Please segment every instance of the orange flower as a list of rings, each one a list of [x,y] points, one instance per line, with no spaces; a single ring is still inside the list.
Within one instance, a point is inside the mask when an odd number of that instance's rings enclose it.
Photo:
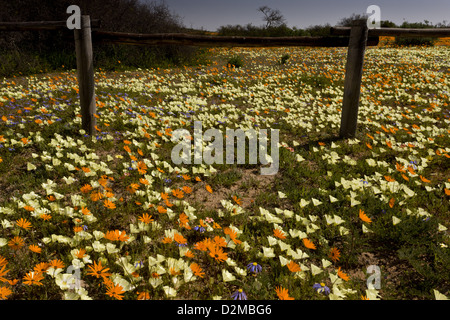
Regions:
[[[137,300],[150,300],[150,294],[147,292],[137,292],[138,295]]]
[[[419,176],[421,180],[425,183],[430,183],[431,181],[427,179],[421,175]]]
[[[23,238],[19,237],[20,236],[16,236],[8,242],[8,246],[12,248],[13,249],[17,250],[24,246],[24,242]]]
[[[23,218],[19,218],[21,219],[16,220],[16,224],[20,227],[26,230],[30,229],[32,226],[30,222]]]
[[[396,163],[396,169],[400,172],[404,173],[406,172],[404,168],[404,165],[402,165],[398,163]]]
[[[109,209],[115,209],[116,207],[116,206],[113,202],[108,199],[107,199],[102,203],[104,203],[104,207],[108,208]]]
[[[184,196],[183,191],[179,189],[174,189],[176,190],[172,190],[172,194],[176,197],[180,199],[182,199]]]
[[[86,250],[84,249],[79,249],[76,254],[76,257],[80,259],[81,259],[86,256]]]
[[[194,253],[192,251],[188,250],[187,250],[184,255],[189,258],[193,258],[194,257]]]
[[[291,272],[297,272],[301,271],[301,269],[299,265],[300,264],[298,264],[291,260],[287,265],[286,265]]]
[[[48,263],[42,262],[38,264],[33,268],[34,272],[39,273],[43,273],[47,270],[49,266],[48,267]]]
[[[87,274],[94,277],[98,278],[102,277],[104,279],[112,274],[106,272],[110,269],[103,266],[102,265],[100,260],[98,264],[94,261],[94,265],[88,265],[88,268],[91,270]]]
[[[80,191],[83,193],[87,193],[93,189],[91,185],[89,184],[85,184],[84,186],[80,188]]]
[[[203,240],[204,241],[200,241],[194,244],[194,249],[201,251],[207,251],[207,246],[205,241]]]
[[[372,222],[370,218],[365,214],[363,210],[360,209],[359,212],[359,218],[363,221],[369,223],[371,223]]]
[[[219,247],[215,246],[211,248],[209,255],[215,259],[217,261],[222,262],[228,259],[227,254],[228,253],[224,253],[222,249]]]
[[[166,243],[170,243],[174,240],[173,239],[168,237],[164,237],[162,241],[163,243],[168,244]]]
[[[203,271],[202,273],[202,268],[196,263],[192,263],[190,266],[190,268],[196,276],[198,276],[202,278],[203,278],[203,277],[205,273]]]
[[[168,200],[169,199],[169,195],[170,194],[166,193],[161,192],[160,194],[162,199],[164,200]]]
[[[195,176],[195,180],[198,182],[201,182],[201,178],[197,176],[196,178]]]
[[[77,233],[83,230],[83,227],[81,226],[75,226],[73,229],[75,233]]]
[[[227,226],[224,230],[224,233],[229,235],[230,239],[236,244],[240,244],[241,242],[240,240],[236,239],[237,237],[237,232],[228,227]]]
[[[188,229],[190,229],[189,225],[188,224],[189,220],[187,215],[184,212],[179,215],[180,226],[184,227]]]
[[[294,298],[289,296],[288,289],[287,289],[280,287],[277,286],[275,290],[279,299],[282,300],[294,300]]]
[[[139,181],[141,183],[144,185],[149,185],[150,184],[148,180],[143,178],[140,178]]]
[[[145,174],[146,173],[148,168],[144,162],[143,161],[139,161],[137,165],[138,172],[141,174]]]
[[[28,139],[24,137],[25,138],[21,138],[22,143],[26,145],[27,143],[28,145],[29,140]]]
[[[416,175],[417,174],[414,170],[412,166],[408,166],[407,168],[411,175]]]
[[[397,181],[393,178],[389,176],[384,176],[385,179],[389,182],[394,182]]]
[[[183,186],[185,187],[182,187],[182,189],[185,193],[190,194],[192,191],[193,190],[189,187],[187,186]]]
[[[348,281],[350,279],[348,275],[345,273],[341,271],[341,267],[339,267],[337,271],[338,276],[342,279],[346,281]]]
[[[83,215],[91,215],[91,214],[90,210],[86,207],[83,207],[81,210]]]
[[[98,191],[95,191],[90,194],[91,201],[95,202],[103,198],[103,194],[102,193]]]
[[[274,236],[278,238],[283,240],[287,238],[286,237],[283,231],[282,231],[278,229],[273,229],[273,232]]]
[[[91,171],[88,167],[83,167],[81,168],[83,172],[88,173]]]
[[[7,274],[10,270],[4,270],[6,269],[6,265],[3,265],[1,269],[0,270],[0,282],[5,282],[8,280],[3,277],[3,276]]]
[[[444,191],[447,196],[450,196],[450,189],[444,188]]]
[[[392,148],[392,143],[390,141],[386,140],[386,145],[390,148]]]
[[[158,212],[162,214],[162,213],[166,213],[167,211],[168,210],[161,206],[158,206],[157,209]]]
[[[242,204],[242,200],[237,197],[238,196],[234,196],[232,197],[233,199],[236,203],[237,204],[241,206]]]
[[[206,187],[206,189],[209,193],[213,193],[213,192],[212,188],[208,185],[206,185],[205,189]]]
[[[370,145],[371,144],[367,142],[366,145],[369,149],[373,149],[374,148]]]
[[[223,237],[217,236],[215,236],[213,240],[214,244],[219,247],[226,247],[227,245],[226,241]]]
[[[42,249],[39,246],[35,245],[30,245],[28,248],[32,251],[36,253],[41,253]]]
[[[33,207],[27,205],[27,206],[22,207],[26,210],[31,212],[35,210]]]
[[[303,243],[307,249],[308,248],[314,250],[316,249],[316,247],[313,242],[306,238],[303,238]]]
[[[185,180],[189,180],[192,178],[188,175],[184,175],[186,174],[182,175],[183,179]]]
[[[333,247],[330,251],[329,256],[334,262],[338,261],[340,257],[340,252],[337,248]]]
[[[50,261],[48,265],[50,266],[48,267],[52,267],[56,269],[60,268],[64,268],[65,267],[64,263],[60,260],[59,259],[55,259],[51,261]]]
[[[105,238],[112,241],[119,241],[124,242],[128,240],[129,240],[129,236],[127,236],[125,231],[121,231],[116,229],[117,230],[111,231],[106,231],[108,232],[104,235],[104,239]]]
[[[401,174],[402,178],[407,181],[409,181],[409,179],[405,174]]]
[[[391,198],[389,202],[390,209],[391,208],[393,208],[395,203],[395,198]]]
[[[119,300],[122,300],[123,298],[123,293],[125,293],[122,286],[118,285],[119,284],[115,285],[112,281],[107,281],[106,286],[107,286],[107,290],[106,295],[113,297]]]
[[[187,240],[180,234],[176,233],[174,235],[174,239],[177,243],[182,244],[187,244]]]
[[[44,285],[41,283],[39,282],[45,277],[41,274],[43,273],[37,273],[30,271],[23,277],[23,283],[29,285]]]
[[[0,300],[5,300],[9,297],[8,296],[12,294],[12,292],[9,288],[5,287],[0,287]]]
[[[141,215],[138,220],[146,224],[150,224],[149,223],[154,221],[155,220],[151,218],[153,217],[147,213],[143,213],[145,214]]]

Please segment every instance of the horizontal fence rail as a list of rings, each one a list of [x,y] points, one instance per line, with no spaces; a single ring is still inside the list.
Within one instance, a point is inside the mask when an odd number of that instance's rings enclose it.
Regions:
[[[414,29],[396,28],[379,28],[375,29],[369,29],[368,34],[369,37],[374,36],[384,36],[407,37],[450,37],[450,28],[444,28],[422,29],[418,28]],[[347,36],[350,35],[351,27],[331,27],[329,32],[333,35]]]
[[[348,47],[350,37],[309,37],[305,36],[299,37],[254,37],[232,36],[216,36],[196,35],[180,33],[150,34],[142,34],[115,32],[96,31],[92,31],[93,42],[138,45],[185,45],[207,47],[276,47],[299,46],[322,47]],[[370,37],[367,42],[368,46],[377,46],[379,42],[379,37]]]
[[[0,22],[0,31],[29,31],[50,30],[58,30],[67,29],[67,21],[34,21],[32,22]],[[91,22],[91,28],[97,28],[101,26],[101,20],[97,19],[92,19]]]

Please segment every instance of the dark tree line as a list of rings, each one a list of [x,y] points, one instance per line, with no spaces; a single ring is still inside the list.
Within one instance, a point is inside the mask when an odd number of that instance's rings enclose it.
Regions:
[[[169,7],[163,2],[146,2],[135,0],[0,0],[0,21],[4,22],[45,21],[65,21],[71,15],[65,12],[70,5],[79,5],[82,14],[90,15],[90,19],[101,19],[101,30],[122,32],[145,33],[158,33],[181,32],[185,29],[180,17],[171,11]],[[0,56],[4,62],[0,69],[0,74],[8,73],[8,69],[21,69],[25,70],[33,64],[39,69],[55,69],[63,65],[67,68],[74,68],[76,64],[72,30],[64,29],[57,31],[0,32]],[[196,58],[197,48],[174,46],[150,47],[140,47],[121,45],[98,45],[94,44],[94,61],[96,66],[108,69],[118,68],[117,61],[121,60],[121,66],[140,67],[149,67],[163,63],[168,64],[185,63]]]

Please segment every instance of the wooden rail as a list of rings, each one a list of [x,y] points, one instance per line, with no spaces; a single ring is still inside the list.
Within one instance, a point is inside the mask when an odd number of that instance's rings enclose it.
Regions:
[[[321,47],[348,47],[350,37],[309,37],[305,36],[301,37],[253,37],[231,36],[216,36],[196,35],[180,33],[150,34],[141,34],[117,32],[93,31],[92,33],[93,41],[100,43],[110,43],[136,45],[183,45],[207,47],[277,47],[298,46]],[[379,37],[371,37],[366,44],[369,46],[377,46],[379,42]]]
[[[450,36],[450,28],[424,29],[383,28],[368,30],[366,20],[360,20],[354,21],[352,27],[332,27],[330,31],[333,36],[325,37],[235,37],[196,35],[179,33],[155,34],[141,34],[117,32],[111,32],[96,30],[92,31],[91,28],[100,26],[100,20],[90,20],[90,16],[84,15],[81,18],[81,30],[74,30],[77,60],[77,73],[80,91],[80,101],[82,117],[82,128],[91,135],[95,135],[95,119],[94,115],[96,111],[94,83],[94,72],[92,48],[92,42],[150,46],[155,45],[184,45],[208,47],[276,47],[297,46],[320,47],[348,47],[344,86],[343,107],[341,117],[341,125],[339,134],[341,138],[354,137],[356,132],[359,101],[365,50],[367,46],[374,46],[378,44],[379,36],[420,37],[445,37]],[[0,31],[53,30],[60,30],[66,28],[66,21],[37,21],[35,22],[0,22]]]
[[[450,37],[450,28],[442,28],[424,29],[420,29],[390,28],[379,28],[377,29],[371,29],[367,32],[369,37],[374,36],[385,36],[408,37]],[[331,27],[330,32],[333,35],[347,36],[350,35],[351,27]]]
[[[66,21],[34,21],[32,22],[0,22],[0,31],[29,31],[50,30],[60,30],[68,27],[67,26]],[[98,19],[92,19],[91,22],[91,27],[96,28],[100,27],[101,21]]]

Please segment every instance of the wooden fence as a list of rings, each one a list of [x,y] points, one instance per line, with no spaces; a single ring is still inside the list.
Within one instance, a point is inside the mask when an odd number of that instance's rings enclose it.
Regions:
[[[77,71],[82,119],[82,128],[90,135],[95,135],[96,120],[95,116],[96,110],[92,42],[137,45],[183,45],[209,47],[278,47],[297,46],[320,47],[348,47],[344,88],[343,103],[339,136],[343,138],[354,137],[356,132],[362,74],[366,46],[377,46],[380,36],[423,37],[445,37],[450,36],[450,29],[446,28],[430,29],[414,29],[390,28],[368,29],[366,20],[354,20],[352,27],[331,27],[331,37],[240,37],[197,35],[179,33],[155,34],[141,34],[92,30],[92,28],[101,25],[99,20],[90,20],[89,15],[81,15],[81,29],[75,29],[74,34],[76,49]],[[0,31],[51,30],[66,28],[66,21],[45,22],[18,22],[0,23]]]

